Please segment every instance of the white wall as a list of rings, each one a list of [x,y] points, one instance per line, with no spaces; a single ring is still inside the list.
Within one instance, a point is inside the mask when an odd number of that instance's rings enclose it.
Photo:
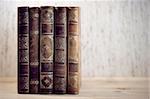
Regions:
[[[148,25],[148,21],[150,9],[147,8],[150,4],[148,0],[111,0],[89,1],[85,0],[81,1],[62,0],[58,1],[52,0],[31,0],[0,0],[0,76],[16,76],[17,68],[17,6],[34,6],[53,5],[58,6],[75,5],[81,7],[81,42],[82,60],[81,58],[82,64],[82,75],[85,77],[101,76],[104,77],[125,77],[132,76],[130,77],[139,76],[146,76],[148,64],[148,59],[147,55],[149,55],[148,46],[148,32],[149,34]]]

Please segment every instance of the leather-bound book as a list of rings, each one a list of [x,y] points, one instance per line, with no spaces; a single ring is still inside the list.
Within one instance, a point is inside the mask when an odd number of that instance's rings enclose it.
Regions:
[[[39,28],[39,11],[40,11],[38,7],[31,7],[33,8],[29,8],[29,72],[30,70],[29,77],[29,92],[32,93],[38,93],[39,81],[38,77],[39,79],[39,31],[40,33]]]
[[[79,93],[80,79],[80,16],[79,18],[80,14],[79,7],[69,7],[67,10],[68,16],[67,20],[68,28],[67,26],[68,30],[67,28],[68,36],[68,80],[67,89],[67,93],[73,94],[77,94]]]
[[[67,78],[66,74],[67,76],[67,53],[66,51],[67,47],[66,49],[67,45],[66,47],[67,39],[67,9],[64,7],[55,7],[55,11],[54,9],[55,15],[55,25],[54,29],[55,33],[55,52],[54,65],[55,63],[54,68],[54,93],[59,93],[61,94],[66,93],[66,88]]]
[[[27,7],[18,7],[18,93],[29,93],[29,8]]]
[[[44,94],[48,93],[52,93],[53,89],[53,65],[54,43],[53,37],[54,35],[54,16],[53,7],[49,6],[43,6],[42,8],[41,6],[40,21],[40,93],[44,93]]]

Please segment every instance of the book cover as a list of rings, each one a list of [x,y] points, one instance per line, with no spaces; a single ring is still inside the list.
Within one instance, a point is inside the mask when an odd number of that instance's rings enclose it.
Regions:
[[[18,7],[18,93],[29,93],[29,8],[27,7]]]
[[[66,89],[67,77],[67,53],[66,51],[67,47],[66,49],[67,45],[66,47],[67,41],[67,11],[65,7],[55,7],[55,19],[54,17],[55,21],[55,28],[54,26],[55,34],[55,53],[54,57],[55,55],[54,61],[55,65],[54,66],[54,93],[66,93]]]
[[[39,81],[39,8],[37,7],[31,7],[33,8],[29,8],[29,72],[30,70],[29,77],[29,92],[32,93],[38,93]]]
[[[80,14],[79,15],[80,11],[79,13],[79,7],[69,7],[67,10],[68,15],[67,22],[68,26],[67,30],[68,34],[68,78],[67,93],[73,94],[77,94],[79,93],[80,79],[80,34],[79,23],[80,25],[79,20],[80,22],[79,18]]]
[[[53,7],[49,6],[43,6],[42,8],[41,6],[40,22],[40,93],[52,93],[53,89],[53,65],[54,43],[53,37],[54,35],[54,14]]]

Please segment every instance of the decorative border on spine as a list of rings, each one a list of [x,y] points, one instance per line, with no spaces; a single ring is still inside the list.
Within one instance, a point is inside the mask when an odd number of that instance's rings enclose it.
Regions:
[[[30,64],[29,68],[30,72],[29,77],[30,82],[29,83],[29,89],[30,93],[38,93],[39,87],[38,89],[39,85],[39,15],[40,11],[38,7],[33,7],[29,9],[29,32],[30,30],[29,37],[29,48],[30,46],[29,51],[29,66]]]
[[[18,93],[29,93],[29,14],[28,10],[29,12],[29,7],[18,7]]]
[[[52,93],[53,89],[53,63],[54,42],[53,38],[54,32],[54,14],[53,7],[49,6],[43,6],[42,8],[41,6],[40,23],[40,30],[41,28],[40,33],[40,93]]]
[[[67,93],[73,94],[77,94],[79,93],[80,79],[80,39],[79,22],[79,7],[69,7],[68,10],[68,17],[67,21],[68,27],[68,80]]]
[[[54,69],[54,93],[66,93],[66,89],[67,77],[67,51],[66,53],[67,48],[65,47],[67,47],[66,42],[67,44],[67,11],[66,7],[55,7],[55,60],[54,64],[55,62]]]

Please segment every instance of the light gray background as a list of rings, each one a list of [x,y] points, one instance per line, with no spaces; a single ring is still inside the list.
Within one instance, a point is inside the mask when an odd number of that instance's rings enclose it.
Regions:
[[[34,1],[28,0],[0,0],[0,76],[15,76],[16,78],[17,72],[17,6],[42,6],[46,5],[53,6],[69,6],[73,5],[81,7],[81,66],[82,76],[85,77],[146,77],[150,63],[150,57],[149,48],[150,44],[149,37],[150,37],[149,32],[150,31],[149,26],[150,20],[149,22],[150,12],[150,4],[149,0],[104,0],[90,1],[84,0],[80,1],[70,0],[62,0],[58,1],[52,0],[53,1],[48,0],[42,1],[44,0],[32,0]]]

